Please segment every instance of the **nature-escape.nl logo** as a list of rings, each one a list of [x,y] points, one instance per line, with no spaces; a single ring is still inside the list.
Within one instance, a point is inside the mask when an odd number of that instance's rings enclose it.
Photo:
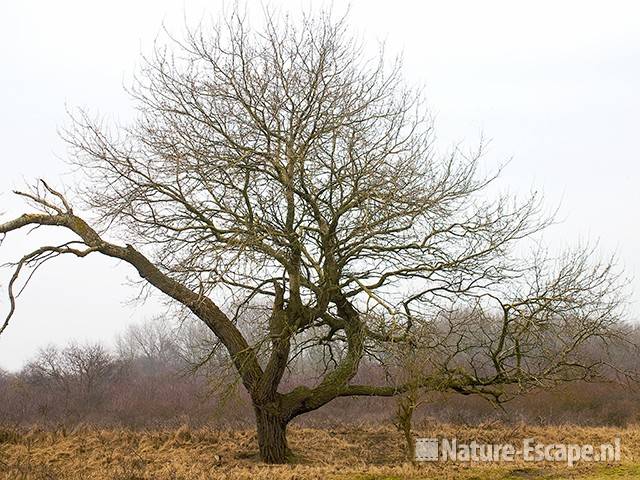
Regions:
[[[538,442],[533,438],[524,438],[520,447],[510,443],[500,444],[491,444],[472,441],[468,443],[460,442],[456,439],[418,438],[415,445],[415,460],[420,461],[488,462],[511,462],[521,459],[526,462],[562,462],[571,467],[578,462],[619,462],[621,457],[620,450],[620,438],[615,438],[612,442],[598,445],[592,444],[546,444]]]

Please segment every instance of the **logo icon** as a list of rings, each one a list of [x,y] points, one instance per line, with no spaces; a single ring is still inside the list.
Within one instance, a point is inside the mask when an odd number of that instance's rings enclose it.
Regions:
[[[420,438],[416,439],[415,446],[415,459],[418,461],[437,461],[439,457],[438,456],[438,440],[435,438]]]

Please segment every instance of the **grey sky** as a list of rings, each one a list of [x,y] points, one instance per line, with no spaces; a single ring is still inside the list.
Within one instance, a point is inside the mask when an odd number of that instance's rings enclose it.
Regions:
[[[352,0],[350,22],[365,41],[386,40],[389,52],[404,51],[406,77],[412,82],[425,84],[428,101],[436,116],[438,137],[444,148],[459,140],[472,147],[482,133],[492,139],[487,158],[488,167],[513,157],[500,182],[502,188],[524,193],[533,188],[543,190],[549,207],[560,205],[561,224],[549,231],[546,239],[553,247],[598,238],[602,251],[616,251],[629,274],[635,276],[632,315],[640,313],[640,231],[637,209],[640,204],[640,155],[636,144],[640,136],[640,4],[633,1],[534,1],[386,1]],[[65,151],[55,131],[66,122],[65,105],[82,106],[124,121],[131,117],[131,105],[121,86],[131,77],[141,52],[149,51],[163,21],[173,32],[180,32],[185,19],[198,20],[205,12],[215,16],[222,10],[222,2],[149,0],[100,2],[83,0],[49,1],[23,0],[3,3],[0,13],[0,166],[0,209],[7,216],[21,211],[9,192],[31,178],[42,177],[60,185]],[[136,291],[125,283],[131,269],[99,257],[81,260],[62,259],[45,266],[22,297],[11,326],[0,338],[0,367],[16,369],[41,346],[73,339],[109,341],[129,323],[155,314],[158,302],[136,307],[127,304]],[[1,247],[0,262],[18,256],[27,244],[36,244],[41,232],[27,238],[14,235]],[[273,2],[284,8],[323,4],[315,1]],[[249,10],[262,11],[259,2],[248,2]],[[3,295],[0,302],[3,315],[8,305]],[[334,1],[334,10],[344,10],[342,2]],[[5,288],[7,279],[5,271],[0,284]]]

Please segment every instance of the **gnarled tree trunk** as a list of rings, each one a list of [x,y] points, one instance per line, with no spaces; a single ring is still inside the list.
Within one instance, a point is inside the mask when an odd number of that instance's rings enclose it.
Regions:
[[[290,455],[290,451],[287,444],[286,431],[288,420],[283,415],[273,412],[266,408],[259,406],[254,406],[255,411],[257,430],[257,437],[261,460],[267,463],[276,464],[286,463]]]

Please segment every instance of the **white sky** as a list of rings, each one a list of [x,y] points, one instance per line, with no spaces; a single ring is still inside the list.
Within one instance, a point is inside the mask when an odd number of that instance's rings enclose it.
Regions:
[[[516,193],[542,188],[550,208],[561,204],[560,217],[564,221],[545,237],[552,246],[599,238],[602,251],[616,251],[630,276],[635,276],[632,313],[638,316],[640,295],[640,214],[640,156],[637,143],[640,137],[640,3],[632,1],[465,1],[351,0],[350,24],[368,41],[386,40],[390,51],[403,50],[407,80],[426,84],[429,103],[437,117],[437,131],[444,147],[461,140],[471,147],[482,133],[493,140],[487,159],[489,165],[513,158],[500,184]],[[23,0],[3,3],[0,9],[0,207],[4,219],[21,211],[9,191],[39,176],[59,185],[63,180],[65,150],[55,131],[66,122],[65,106],[81,106],[125,120],[131,116],[131,105],[122,87],[131,77],[140,53],[148,51],[162,24],[179,33],[186,18],[198,20],[205,13],[218,16],[223,2],[213,1],[122,0],[103,2],[82,0],[48,1]],[[158,305],[134,306],[127,303],[136,292],[125,283],[131,269],[99,257],[81,260],[61,259],[44,267],[22,297],[9,329],[0,337],[0,367],[17,370],[40,346],[76,339],[109,341],[129,323],[153,315]],[[39,232],[30,239],[14,234],[0,249],[0,261],[15,258],[38,239]],[[309,0],[271,3],[285,8],[323,4]],[[248,1],[248,10],[261,12],[261,3]],[[7,310],[7,299],[0,296],[1,315]],[[342,10],[347,5],[335,0],[334,10]],[[8,279],[5,270],[0,285],[4,290]]]

